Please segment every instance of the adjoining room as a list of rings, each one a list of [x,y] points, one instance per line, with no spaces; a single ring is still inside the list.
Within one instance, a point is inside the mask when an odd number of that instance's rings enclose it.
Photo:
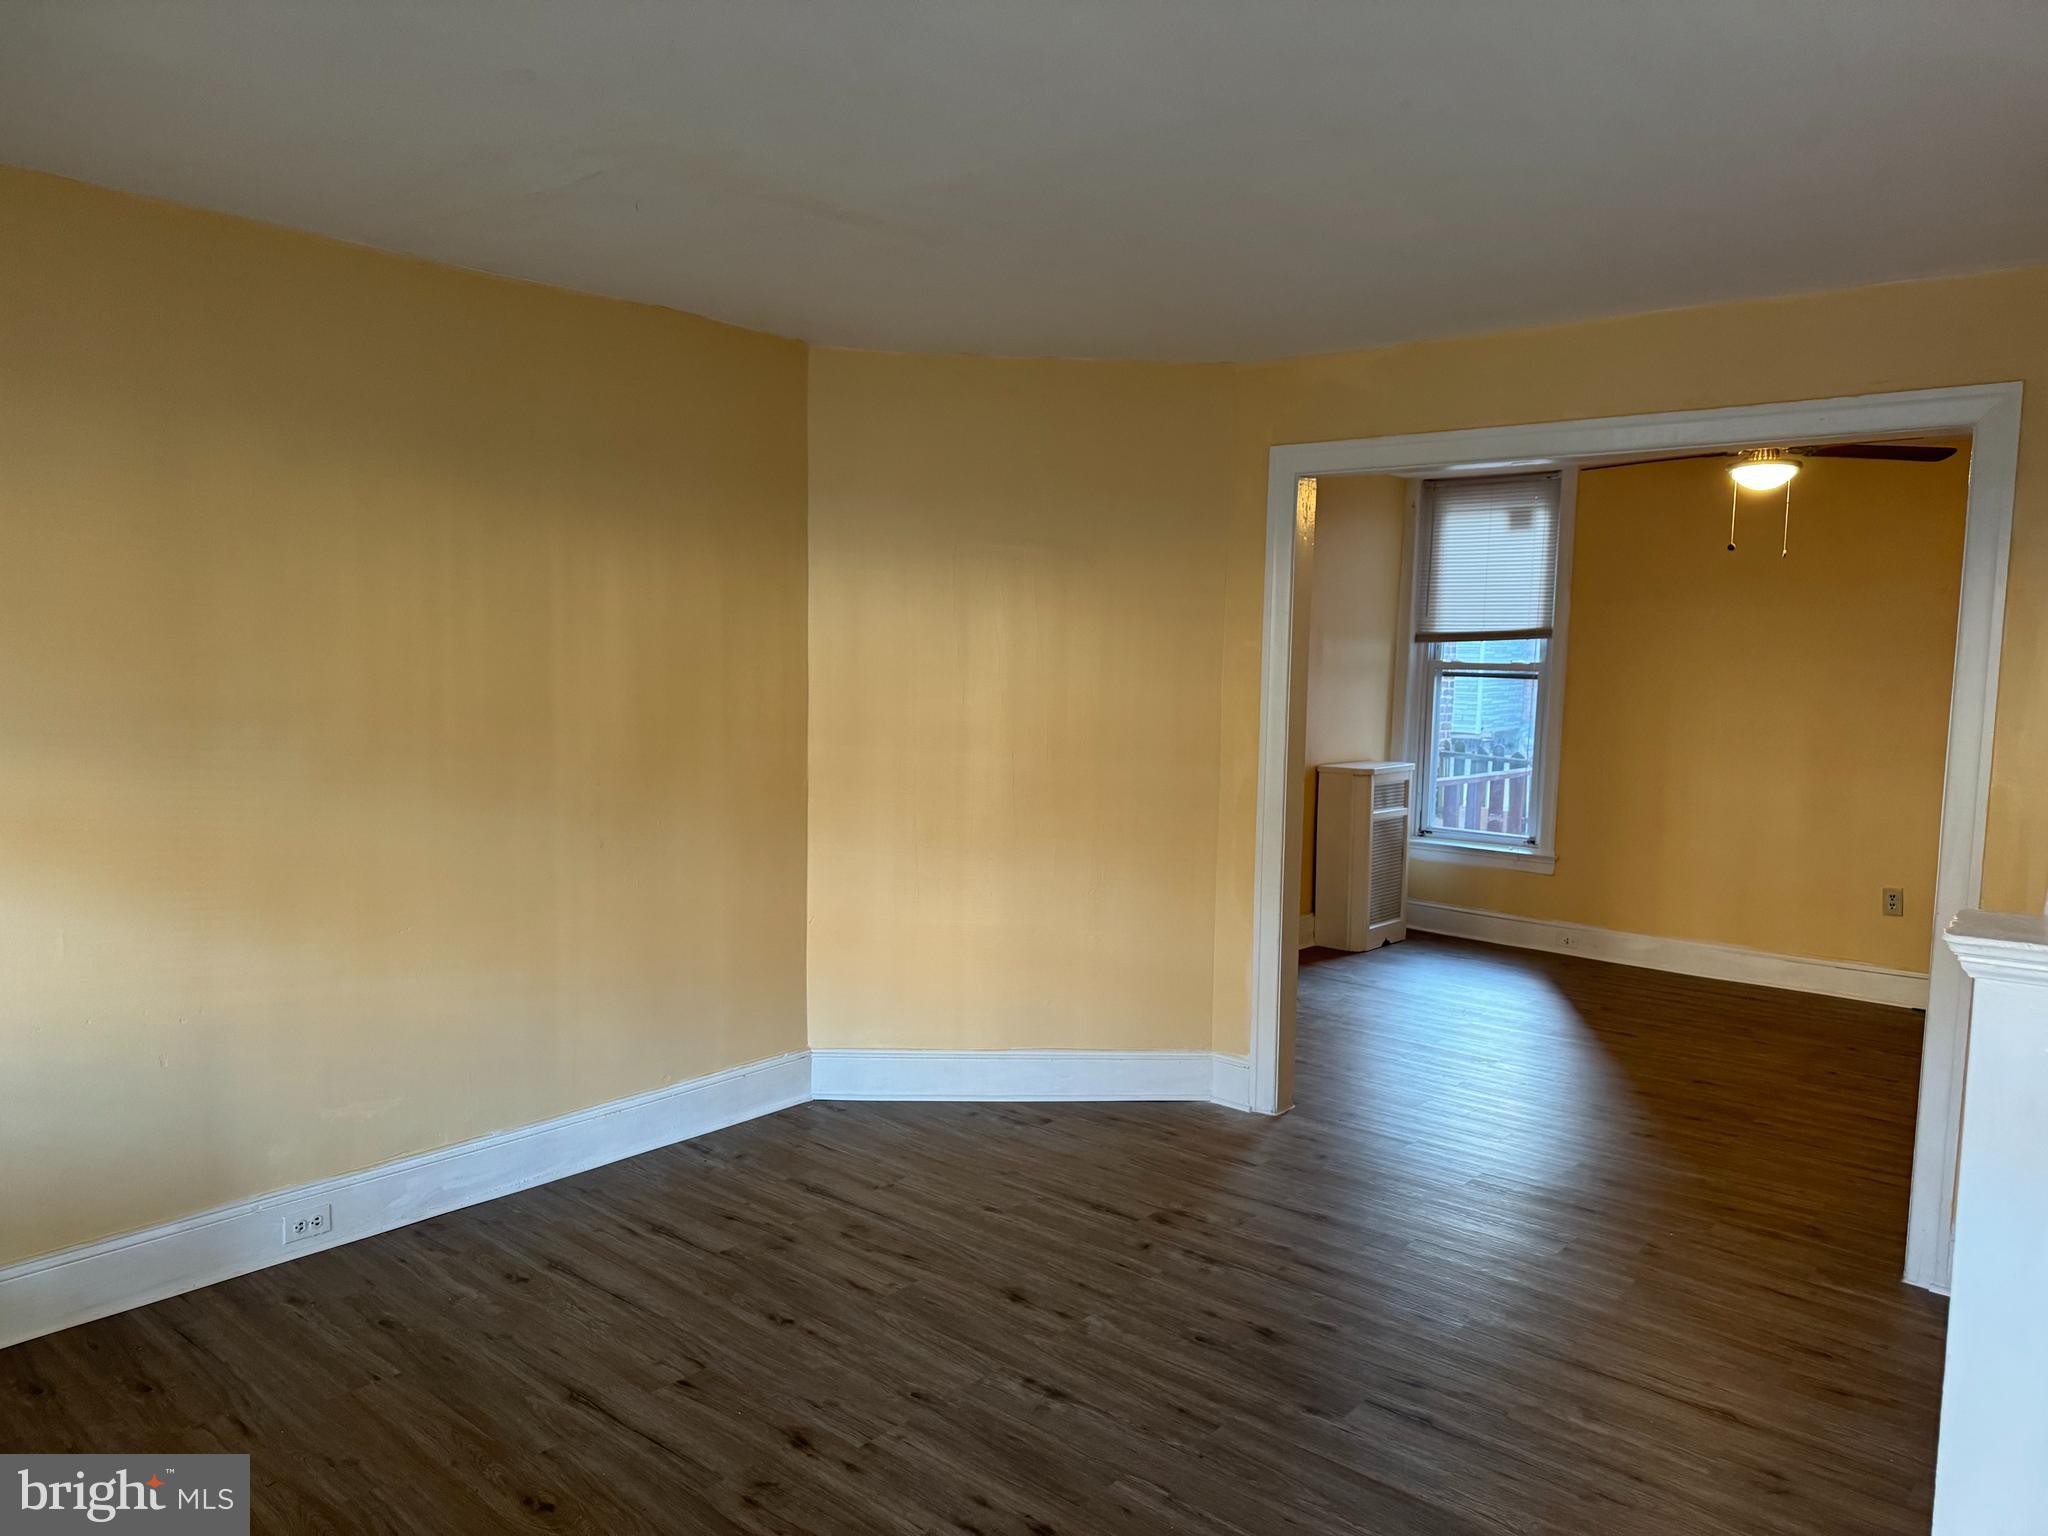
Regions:
[[[1969,470],[1967,441],[1833,445],[1775,489],[1747,493],[1729,479],[1733,453],[1454,477],[1320,476],[1307,674],[1306,759],[1310,765],[1409,756],[1417,762],[1410,925],[1513,941],[1563,938],[1504,927],[1518,921],[1714,945],[1810,964],[1808,988],[1910,1003],[1927,973]],[[1442,553],[1435,614],[1417,612],[1416,527],[1426,518]],[[1316,869],[1312,790],[1306,785],[1302,915],[1312,919]],[[1495,505],[1529,495],[1532,528],[1514,529]]]
[[[1730,482],[1734,453],[1446,475],[1318,476],[1307,657],[1300,1007],[1293,1080],[1298,1108],[1349,1120],[1376,1155],[1371,1178],[1408,1230],[1511,1317],[1511,1348],[1569,1357],[1562,1331],[1618,1341],[1602,1360],[1603,1382],[1661,1383],[1709,1416],[1750,1417],[1760,1401],[1788,1434],[1727,1453],[1760,1478],[1787,1444],[1818,1448],[1884,1512],[1924,1502],[1940,1366],[1940,1304],[1900,1289],[1931,922],[1968,480],[1968,443],[1889,441],[1796,460],[1788,486],[1751,494]],[[1824,1312],[1806,1313],[1783,1276],[1820,1271],[1833,1279]],[[1593,1388],[1564,1372],[1545,1390],[1597,1413]],[[1829,1360],[1781,1368],[1817,1330],[1831,1335]],[[1705,1295],[1733,1308],[1718,1324],[1700,1309]],[[1857,1390],[1876,1371],[1895,1383],[1887,1392]],[[1391,819],[1408,845],[1370,838]]]

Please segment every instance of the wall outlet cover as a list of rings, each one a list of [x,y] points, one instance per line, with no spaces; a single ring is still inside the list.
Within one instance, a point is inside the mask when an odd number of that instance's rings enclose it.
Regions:
[[[326,1236],[333,1230],[332,1204],[322,1203],[297,1209],[284,1215],[282,1237],[284,1244],[303,1242]]]

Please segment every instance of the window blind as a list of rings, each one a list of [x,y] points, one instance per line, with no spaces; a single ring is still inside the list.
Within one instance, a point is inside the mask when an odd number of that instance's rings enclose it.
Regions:
[[[1554,621],[1560,477],[1555,473],[1426,481],[1422,500],[1426,562],[1416,621],[1416,641],[1550,637]]]

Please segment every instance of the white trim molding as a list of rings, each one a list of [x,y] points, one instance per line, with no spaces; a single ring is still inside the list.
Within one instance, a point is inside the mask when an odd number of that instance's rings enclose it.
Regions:
[[[1520,948],[1581,955],[1592,959],[1692,976],[1785,989],[1913,1009],[1925,1008],[1928,995],[1928,974],[1850,962],[1801,957],[1712,942],[1685,940],[1484,911],[1431,902],[1410,902],[1410,929]]]
[[[809,1053],[799,1051],[690,1079],[667,1087],[349,1174],[273,1193],[0,1268],[0,1347],[125,1310],[689,1139],[809,1100]],[[328,1236],[283,1244],[285,1213],[315,1204],[330,1206],[334,1223]]]
[[[1972,910],[1958,915],[1947,928],[1946,942],[1972,980],[2014,981],[2048,990],[2048,916],[2005,914]],[[2043,1002],[2041,1022],[2043,1036],[2048,1038],[2048,1002]]]
[[[216,1208],[163,1224],[0,1267],[0,1348],[598,1167],[817,1099],[1213,1102],[1243,1111],[1251,1106],[1251,1066],[1247,1057],[1208,1052],[804,1050],[749,1063],[520,1128]],[[332,1212],[327,1235],[284,1244],[284,1218],[313,1205]]]
[[[1409,849],[1411,858],[1420,862],[1476,865],[1517,870],[1525,873],[1549,875],[1555,872],[1556,858],[1553,852],[1507,846],[1489,846],[1463,842],[1440,835],[1410,837]]]
[[[1242,1111],[1249,1111],[1251,1107],[1252,1083],[1251,1061],[1248,1056],[1212,1052],[1211,1102]]]
[[[818,1048],[812,1051],[812,1093],[819,1100],[1056,1102],[1061,1101],[1210,1101],[1219,1099],[1244,1108],[1249,1102],[1249,1061],[1198,1051],[1009,1050],[917,1050]],[[1241,1068],[1243,1083],[1218,1062],[1236,1062]]]
[[[1932,1518],[1934,1536],[1980,1536],[2048,1530],[2048,1395],[2042,1392],[2042,1361],[2048,1354],[2048,1240],[2048,1140],[2040,1131],[2048,1112],[2048,918],[1969,911],[1958,915],[1948,929],[1947,944],[1975,985],[1968,1051],[1969,1100],[1958,1161],[1958,1211]]]
[[[1969,980],[1939,934],[1953,916],[1979,902],[2022,398],[2019,382],[2000,382],[1876,394],[1274,446],[1270,451],[1251,940],[1250,1038],[1255,1109],[1279,1112],[1280,1054],[1291,1033],[1299,959],[1287,936],[1298,883],[1302,815],[1306,618],[1313,572],[1314,476],[1352,473],[1427,475],[1505,461],[1532,468],[1597,458],[1934,433],[1970,435],[1972,448],[1930,954],[1927,1010],[1905,1266],[1908,1282],[1938,1289],[1948,1282],[1969,1009]]]

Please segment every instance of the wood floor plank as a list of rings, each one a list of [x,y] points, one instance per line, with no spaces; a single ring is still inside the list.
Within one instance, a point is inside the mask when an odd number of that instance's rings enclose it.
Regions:
[[[1363,957],[1312,952],[1302,971],[1296,1111],[1274,1121],[1196,1105],[816,1104],[0,1352],[0,1445],[14,1450],[247,1449],[254,1458],[256,1528],[269,1531],[924,1532],[1349,1536],[1814,1536],[1927,1529],[1945,1308],[1900,1283],[1920,1022],[1909,1012],[1422,937]]]

